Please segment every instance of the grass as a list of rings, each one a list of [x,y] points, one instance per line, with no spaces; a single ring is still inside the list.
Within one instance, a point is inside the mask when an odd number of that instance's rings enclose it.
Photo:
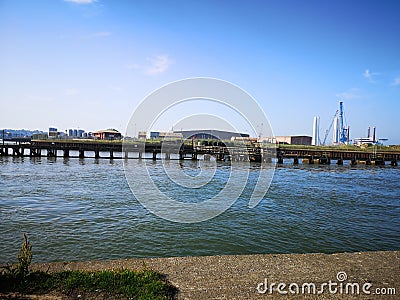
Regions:
[[[6,273],[0,274],[0,293],[42,294],[54,293],[61,294],[68,296],[80,294],[105,295],[115,298],[144,299],[173,299],[176,292],[174,287],[164,279],[162,275],[154,271],[148,270],[137,271],[125,270],[120,271],[102,271],[96,272],[74,271],[66,271],[55,273],[50,273],[39,271],[32,272],[22,278],[15,277]]]
[[[16,293],[23,294],[61,294],[70,298],[104,298],[119,299],[123,298],[130,299],[171,299],[175,298],[177,289],[166,280],[162,274],[147,269],[145,265],[141,271],[124,270],[112,271],[107,270],[94,272],[80,271],[64,271],[55,273],[51,273],[40,271],[31,272],[30,267],[32,256],[32,246],[29,241],[26,234],[24,232],[24,240],[18,253],[18,261],[16,264],[3,266],[0,275],[0,294]]]
[[[375,151],[378,152],[392,152],[397,153],[400,151],[400,147],[398,146],[383,146],[379,145],[371,146],[373,145],[368,146],[364,146],[362,147],[354,145],[347,145],[325,146],[321,146],[301,145],[279,144],[281,145],[277,145],[277,148],[279,148],[283,150],[286,149],[306,149],[324,151],[324,150],[343,151],[371,152]]]

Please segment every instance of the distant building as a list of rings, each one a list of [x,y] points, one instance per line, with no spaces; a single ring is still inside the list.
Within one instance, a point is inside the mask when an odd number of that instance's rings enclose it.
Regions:
[[[48,136],[50,137],[54,137],[53,138],[58,136],[59,135],[58,132],[57,128],[51,127],[50,127],[48,132]]]
[[[279,144],[283,144],[302,145],[311,145],[312,139],[312,137],[310,136],[276,136],[275,139],[276,143]]]
[[[147,132],[139,132],[138,134],[138,138],[141,139],[146,139],[147,137]]]
[[[180,133],[174,132],[150,132],[150,138],[153,139],[182,139],[183,137],[184,136]]]
[[[78,128],[78,132],[76,133],[78,133],[78,137],[81,137],[79,138],[83,137],[83,133],[86,131],[79,129]]]
[[[48,138],[48,134],[46,133],[36,133],[31,136],[32,140],[47,140]]]
[[[74,138],[84,138],[88,136],[88,134],[85,134],[85,130],[79,129],[69,129],[68,132],[68,136]]]
[[[188,130],[174,131],[174,133],[178,133],[182,134],[183,138],[188,139],[194,138],[195,139],[212,139],[227,140],[231,140],[232,137],[249,137],[249,134],[234,132],[218,130],[203,129],[205,130]]]
[[[354,138],[354,144],[359,146],[364,144],[369,145],[377,143],[378,141],[376,138],[376,127],[373,127],[373,132],[371,136],[370,127],[368,127],[367,137]]]
[[[160,134],[160,132],[150,132],[150,138],[153,139],[158,139]]]
[[[239,136],[241,137],[236,136],[232,136],[234,137],[231,137],[231,141],[246,141],[244,142],[248,141],[254,143],[258,142],[260,141],[256,138],[248,137]]]
[[[373,140],[372,137],[368,137],[366,138],[360,137],[362,138],[354,138],[354,145],[355,145],[359,146],[364,144],[365,145],[371,144],[369,145],[371,145],[376,143],[377,142]]]
[[[122,136],[120,132],[114,129],[108,129],[106,130],[101,130],[93,133],[94,138],[102,140],[112,140],[121,139],[122,137]]]
[[[3,138],[3,131],[4,133],[4,137],[5,139],[10,138],[28,138],[35,134],[44,134],[48,135],[48,134],[42,131],[38,130],[34,130],[16,129],[2,129],[4,130],[0,130],[0,138]]]

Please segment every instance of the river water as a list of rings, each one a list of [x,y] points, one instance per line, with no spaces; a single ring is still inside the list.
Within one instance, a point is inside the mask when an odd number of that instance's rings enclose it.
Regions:
[[[259,205],[254,208],[247,207],[253,183],[250,175],[248,186],[240,197],[227,211],[213,219],[199,223],[189,224],[175,223],[161,219],[148,211],[135,199],[126,183],[122,159],[64,159],[0,157],[0,263],[16,261],[17,252],[22,241],[22,232],[27,233],[33,245],[34,261],[74,261],[139,257],[162,257],[230,254],[338,252],[400,249],[400,168],[388,166],[343,166],[293,165],[288,162],[277,167],[269,190]],[[172,161],[166,166],[170,174],[183,167],[187,172],[197,172],[197,162],[189,161]],[[197,196],[206,198],[216,192],[219,186],[197,190]],[[229,173],[228,163],[218,163],[216,175],[222,177]],[[164,187],[167,193],[181,193],[180,191]],[[129,163],[142,167],[139,160],[130,160]],[[257,172],[258,164],[253,164],[250,172]],[[156,171],[162,164],[158,160],[153,167]]]

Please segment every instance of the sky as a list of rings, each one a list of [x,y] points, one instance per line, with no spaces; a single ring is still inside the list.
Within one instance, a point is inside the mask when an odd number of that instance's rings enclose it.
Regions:
[[[79,128],[87,131],[114,128],[124,132],[134,110],[146,96],[168,83],[191,77],[210,77],[228,81],[248,92],[264,110],[275,135],[312,135],[313,116],[320,116],[321,139],[331,123],[340,100],[344,102],[345,115],[351,138],[366,136],[368,126],[377,126],[377,138],[389,138],[388,144],[400,144],[399,118],[400,100],[400,1],[267,1],[155,1],[81,0],[0,0],[0,128],[47,130],[51,125],[62,131],[71,128]],[[160,130],[170,129],[173,121],[165,117],[165,123],[158,124]]]

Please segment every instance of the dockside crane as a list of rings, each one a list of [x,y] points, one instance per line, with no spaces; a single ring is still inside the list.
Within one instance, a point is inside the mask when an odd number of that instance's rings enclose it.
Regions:
[[[349,142],[349,126],[344,126],[344,114],[343,103],[341,100],[339,103],[339,122],[340,124],[338,138],[339,136],[339,143],[345,144]]]
[[[339,108],[335,113],[330,124],[329,128],[326,130],[322,145],[325,145],[326,143],[327,138],[331,130],[333,125],[335,124],[334,140],[333,143],[336,144],[345,144],[349,142],[350,141],[349,136],[349,126],[344,125],[345,121],[343,103],[341,100],[339,103]]]

